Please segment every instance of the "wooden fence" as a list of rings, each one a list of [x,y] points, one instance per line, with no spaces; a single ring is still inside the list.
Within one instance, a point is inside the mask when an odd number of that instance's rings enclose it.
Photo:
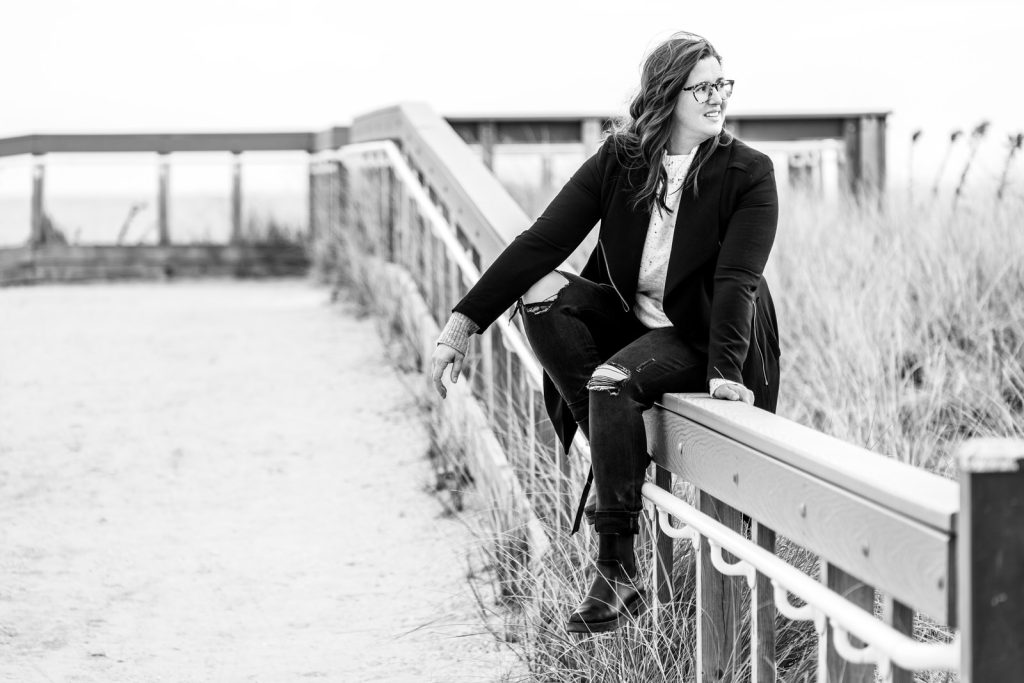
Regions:
[[[735,681],[741,672],[757,683],[776,680],[775,615],[814,622],[819,638],[818,681],[912,681],[915,670],[959,671],[962,682],[996,683],[1022,680],[1024,653],[1024,442],[1003,440],[967,442],[961,449],[961,481],[954,482],[843,442],[744,404],[715,401],[703,394],[671,394],[647,413],[649,443],[657,465],[654,480],[643,487],[656,540],[653,568],[659,601],[671,600],[668,568],[681,543],[691,543],[698,556],[697,681]],[[395,307],[418,307],[420,321],[406,319],[425,369],[438,327],[479,272],[529,220],[445,122],[422,105],[404,105],[359,117],[350,130],[351,145],[319,156],[313,170],[313,229],[321,238],[320,256],[329,260],[337,244],[326,237],[341,235],[359,250],[358,262],[378,260],[406,274],[410,284]],[[481,336],[468,368],[468,390],[497,447],[474,462],[477,477],[503,489],[506,498],[525,499],[533,521],[563,521],[576,492],[554,482],[580,480],[573,459],[564,458],[544,415],[539,370],[515,322],[499,321]],[[776,550],[783,538],[820,558],[816,578],[783,561]],[[950,642],[921,642],[913,638],[916,614],[958,633]],[[534,557],[547,548],[541,525],[533,524],[530,545]],[[696,491],[692,506],[673,493],[673,476]],[[378,268],[383,298],[396,297]],[[741,627],[743,605],[750,605],[749,631]],[[574,447],[586,456],[587,446],[580,437]]]

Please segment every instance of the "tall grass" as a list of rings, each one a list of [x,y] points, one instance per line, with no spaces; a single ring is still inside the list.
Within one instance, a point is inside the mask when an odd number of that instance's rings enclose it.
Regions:
[[[835,436],[943,474],[954,473],[950,450],[965,437],[1024,434],[1024,203],[1017,200],[987,206],[962,204],[958,213],[932,204],[914,204],[894,198],[885,202],[844,200],[831,207],[800,194],[783,203],[777,240],[769,270],[778,306],[783,350],[783,380],[779,413]]]

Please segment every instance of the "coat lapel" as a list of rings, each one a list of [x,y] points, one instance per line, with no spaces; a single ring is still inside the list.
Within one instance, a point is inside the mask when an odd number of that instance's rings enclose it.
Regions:
[[[632,301],[635,294],[644,245],[649,226],[651,213],[641,208],[633,209],[627,199],[631,191],[627,185],[615,193],[617,199],[609,209],[609,214],[602,222],[602,244],[611,272],[611,277],[627,301]]]
[[[695,194],[692,185],[685,190],[678,211],[667,273],[665,295],[667,300],[673,290],[716,252],[719,246],[719,213],[725,173],[730,156],[731,146],[720,146],[700,170],[697,180],[699,194]]]

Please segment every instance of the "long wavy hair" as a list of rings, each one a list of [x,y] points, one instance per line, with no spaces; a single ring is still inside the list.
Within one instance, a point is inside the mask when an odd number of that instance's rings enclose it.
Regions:
[[[610,137],[619,160],[627,171],[634,190],[630,198],[633,207],[652,211],[657,206],[667,213],[666,197],[668,178],[661,162],[662,156],[668,145],[673,125],[673,115],[680,92],[698,62],[711,56],[721,62],[721,56],[705,38],[691,33],[680,32],[673,35],[655,48],[646,58],[642,67],[640,86],[628,109],[628,115],[619,118],[613,126]],[[732,137],[724,131],[699,145],[684,182],[683,188],[693,186],[694,194],[698,192],[697,178],[700,170],[720,144],[728,144]]]

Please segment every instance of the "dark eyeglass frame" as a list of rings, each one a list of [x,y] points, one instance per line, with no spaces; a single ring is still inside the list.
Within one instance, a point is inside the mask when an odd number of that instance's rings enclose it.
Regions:
[[[723,100],[728,100],[735,83],[734,79],[720,79],[715,82],[704,81],[688,87],[681,88],[682,91],[690,91],[697,103],[702,104],[707,102],[711,95],[711,87],[721,96]],[[696,90],[703,87],[709,88],[706,98],[702,102],[698,97]],[[728,92],[723,91],[724,88],[728,88]]]

